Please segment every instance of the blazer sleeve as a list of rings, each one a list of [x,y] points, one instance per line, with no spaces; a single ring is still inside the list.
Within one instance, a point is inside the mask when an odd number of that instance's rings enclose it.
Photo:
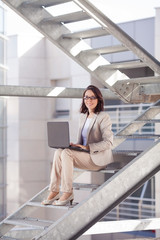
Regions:
[[[112,125],[110,117],[107,113],[101,115],[97,121],[96,126],[93,132],[93,134],[91,129],[91,140],[92,142],[89,141],[88,144],[90,149],[90,153],[95,153],[111,149],[113,144],[113,133],[111,129]]]

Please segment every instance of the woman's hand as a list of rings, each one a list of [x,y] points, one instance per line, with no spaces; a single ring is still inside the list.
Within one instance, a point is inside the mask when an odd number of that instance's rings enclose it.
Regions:
[[[85,146],[80,144],[76,144],[70,143],[71,146],[75,146],[86,150],[89,150],[89,146]]]

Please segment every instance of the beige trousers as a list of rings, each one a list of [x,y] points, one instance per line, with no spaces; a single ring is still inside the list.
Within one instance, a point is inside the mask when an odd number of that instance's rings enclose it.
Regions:
[[[59,192],[60,190],[60,183],[61,185],[61,191],[63,192],[67,192],[71,193],[73,191],[72,187],[73,179],[73,173],[74,167],[86,170],[92,170],[94,171],[102,169],[104,167],[95,165],[91,159],[90,154],[88,153],[67,149],[59,149],[57,150],[56,150],[54,155],[52,168],[51,175],[50,187],[49,190],[52,191]]]

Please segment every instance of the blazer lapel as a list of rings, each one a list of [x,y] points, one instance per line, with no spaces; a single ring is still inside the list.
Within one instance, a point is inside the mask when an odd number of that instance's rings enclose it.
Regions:
[[[87,118],[87,114],[83,114],[85,115],[82,115],[81,119],[80,128],[80,132],[81,132],[83,128]]]
[[[94,114],[90,124],[88,128],[87,135],[87,143],[88,141],[89,134],[96,120],[97,116],[97,114]]]
[[[81,137],[82,130],[84,126],[85,122],[87,118],[87,114],[82,114],[81,116],[79,129],[78,138],[78,143],[82,144],[82,135]]]

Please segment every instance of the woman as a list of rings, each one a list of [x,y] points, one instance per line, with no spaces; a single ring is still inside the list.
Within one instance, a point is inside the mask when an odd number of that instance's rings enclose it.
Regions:
[[[72,181],[73,183],[73,171],[74,167],[77,168],[96,171],[106,167],[107,164],[113,162],[112,152],[113,134],[111,130],[111,121],[109,115],[103,111],[104,104],[102,95],[100,91],[96,86],[90,85],[84,92],[80,111],[81,113],[80,118],[80,122],[78,138],[78,143],[76,144],[71,143],[71,145],[76,146],[88,150],[88,152],[81,152],[69,149],[60,149],[56,150],[53,161],[52,171],[51,173],[50,192],[48,198],[41,203],[45,205],[52,204],[58,206],[66,205],[68,203],[72,203],[74,197],[73,194]],[[61,181],[61,188],[62,194],[60,197],[60,191],[59,187]]]

